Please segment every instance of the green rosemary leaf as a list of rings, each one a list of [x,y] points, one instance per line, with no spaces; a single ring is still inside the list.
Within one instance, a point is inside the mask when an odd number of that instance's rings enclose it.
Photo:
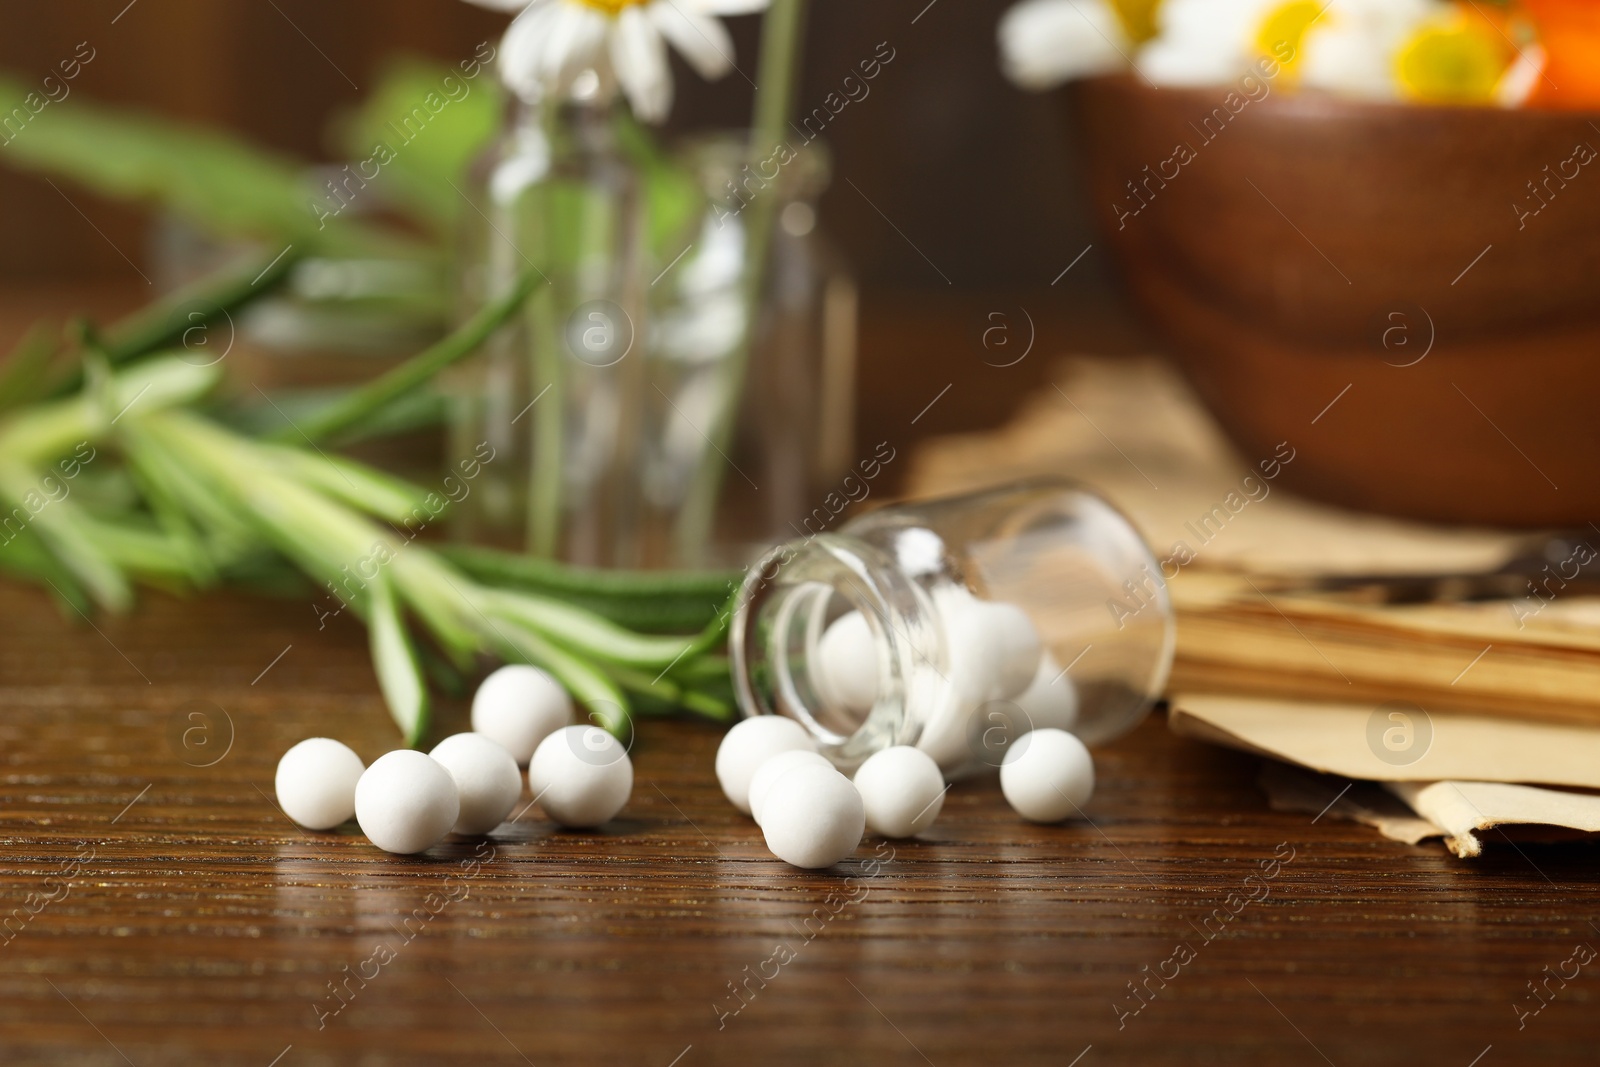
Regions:
[[[409,746],[416,747],[425,735],[429,717],[429,699],[420,664],[406,629],[399,605],[387,577],[381,573],[368,586],[368,619],[370,648],[380,687],[390,711]]]
[[[52,554],[92,596],[97,603],[112,611],[126,611],[132,604],[132,590],[125,575],[115,562],[105,554],[84,529],[75,503],[69,499],[49,497],[40,486],[40,481],[30,469],[9,459],[0,460],[0,503],[11,516],[36,528]]]
[[[540,634],[520,628],[508,622],[489,627],[484,636],[509,660],[538,666],[550,672],[588,711],[592,720],[619,739],[627,740],[631,729],[631,705],[622,688],[605,672],[548,641]]]
[[[126,200],[151,201],[215,234],[256,238],[279,244],[289,241],[320,248],[359,251],[400,246],[402,241],[346,217],[321,221],[312,209],[301,166],[218,131],[155,117],[133,109],[112,107],[76,98],[70,106],[51,110],[49,120],[34,123],[7,144],[4,159],[15,167],[61,177],[108,197]],[[28,92],[11,80],[0,80],[0,99],[6,112]]]
[[[536,286],[545,282],[535,267],[529,267],[517,279],[510,291],[485,307],[467,323],[423,352],[376,379],[354,390],[298,426],[282,428],[270,437],[289,444],[305,440],[313,442],[325,440],[374,416],[376,412],[415,390],[446,368],[468,356],[515,314]]]
[[[629,667],[664,669],[690,655],[696,643],[677,637],[657,637],[635,634],[591,613],[558,600],[531,594],[485,591],[483,595],[484,610],[493,617],[511,622],[540,634],[552,642],[595,661]]]
[[[0,511],[0,569],[44,585],[61,608],[64,617],[76,619],[87,615],[93,605],[83,588],[72,575],[50,552],[36,530],[29,524],[18,526],[13,514]]]
[[[59,332],[45,321],[39,321],[26,333],[7,358],[0,376],[0,410],[10,409],[38,398],[54,358],[61,346]]]
[[[261,455],[272,462],[282,474],[348,505],[393,523],[403,525],[430,518],[425,502],[429,492],[391,475],[340,457],[285,447],[262,446]]]
[[[233,314],[276,289],[304,257],[310,246],[274,248],[169,294],[110,327],[99,342],[111,364],[119,364],[164,348],[182,348],[192,353],[195,363],[224,356],[237,326]]]

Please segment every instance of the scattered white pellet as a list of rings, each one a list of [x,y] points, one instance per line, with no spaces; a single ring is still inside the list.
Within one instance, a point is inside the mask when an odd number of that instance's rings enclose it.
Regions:
[[[1078,716],[1078,700],[1077,689],[1071,678],[1065,675],[1059,662],[1048,652],[1044,652],[1032,682],[1027,689],[1015,698],[1015,702],[1025,714],[1027,723],[1034,729],[1050,728],[1070,731],[1075,727]]]
[[[356,786],[364,771],[362,761],[348,746],[330,738],[309,738],[291,747],[280,760],[276,770],[275,789],[278,803],[288,817],[302,827],[313,830],[331,829],[351,818],[356,812]]]
[[[853,781],[863,801],[867,826],[874,832],[889,838],[911,837],[930,826],[939,815],[944,800],[945,784],[939,768],[933,758],[919,749],[906,746],[896,746],[881,750],[870,757],[857,769]]]
[[[355,789],[355,814],[362,830],[373,844],[390,853],[409,854],[424,851],[440,841],[454,826],[460,814],[460,800],[455,780],[443,765],[423,753],[410,750],[397,750],[380,757],[361,777]]]
[[[1002,790],[1008,802],[1018,814],[1033,822],[1052,823],[1079,814],[1093,793],[1095,781],[1093,762],[1088,750],[1077,737],[1062,730],[1046,728],[1032,731],[1014,742],[1005,756],[1000,772]]]
[[[539,744],[553,732],[570,724],[573,716],[572,701],[565,691],[547,672],[528,665],[507,665],[491,673],[479,687],[473,699],[471,718],[473,731],[484,735],[507,750],[518,764],[527,764]]]
[[[866,619],[860,612],[852,611],[841,616],[827,627],[818,644],[814,681],[820,697],[829,706],[859,713],[869,711],[877,699],[880,666],[876,640]]]
[[[763,804],[766,794],[781,775],[799,766],[814,765],[832,768],[832,764],[823,756],[808,749],[795,749],[776,754],[762,762],[751,779],[748,795],[750,815],[760,824]]]
[[[816,869],[829,867],[849,856],[858,846],[865,831],[865,811],[860,794],[850,780],[831,767],[802,766],[780,776],[764,798],[762,827],[767,846],[775,856],[799,868]]]
[[[762,763],[781,752],[793,750],[816,751],[816,745],[809,733],[795,720],[775,715],[760,715],[740,721],[728,731],[719,745],[715,763],[716,775],[726,796],[741,812],[750,813],[749,798],[751,780]]]
[[[441,764],[455,781],[459,793],[460,811],[452,832],[467,835],[485,835],[504,822],[521,795],[522,777],[515,760],[501,745],[479,733],[460,733],[444,739],[429,753],[430,757]]]
[[[630,797],[633,784],[633,769],[628,753],[619,741],[601,728],[590,725],[571,725],[556,731],[540,742],[528,767],[528,783],[545,814],[555,822],[572,828],[592,828],[607,822],[620,812]]]

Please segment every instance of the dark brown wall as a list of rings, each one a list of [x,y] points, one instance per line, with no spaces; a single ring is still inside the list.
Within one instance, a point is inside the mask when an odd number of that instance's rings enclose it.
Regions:
[[[1091,240],[1053,98],[1020,93],[1003,81],[996,68],[994,29],[1005,0],[815,0],[800,104],[809,111],[885,41],[895,54],[864,99],[845,108],[828,128],[838,174],[823,207],[826,226],[846,249],[864,281],[876,287],[959,287],[969,289],[1046,284]],[[42,3],[1,0],[5,32],[0,35],[0,67],[34,81],[86,40],[97,54],[72,87],[75,93],[231,127],[286,152],[322,157],[321,127],[331,109],[355,100],[385,56],[399,49],[453,59],[467,56],[478,42],[497,37],[506,19],[457,0],[133,0],[53,0]],[[64,187],[73,204],[46,183],[0,169],[0,278],[112,275],[130,270],[113,244],[139,260],[148,224],[139,214]],[[741,73],[709,86],[680,70],[673,129],[742,124],[749,114],[750,86]],[[754,78],[757,19],[735,20],[739,67]],[[1097,282],[1089,261],[1063,287]]]

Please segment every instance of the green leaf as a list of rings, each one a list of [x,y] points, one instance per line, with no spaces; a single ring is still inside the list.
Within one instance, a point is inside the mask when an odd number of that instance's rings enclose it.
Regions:
[[[380,687],[391,714],[409,745],[416,748],[426,732],[429,716],[429,700],[420,662],[406,630],[399,605],[386,575],[381,572],[369,585],[369,637],[371,652]]]
[[[76,504],[68,499],[47,496],[34,472],[8,458],[0,462],[0,499],[9,520],[35,527],[51,552],[98,603],[110,610],[118,612],[127,610],[132,604],[132,589],[122,570],[101,548],[88,532]]]
[[[451,235],[462,212],[471,208],[458,188],[474,158],[495,135],[504,107],[504,94],[487,66],[479,65],[477,77],[469,77],[461,68],[413,58],[392,60],[360,105],[334,119],[331,138],[338,153],[352,161],[357,179],[376,173],[368,183],[387,200],[404,208],[442,235]]]
[[[592,721],[620,739],[626,740],[631,730],[631,705],[622,688],[603,671],[581,657],[572,654],[548,641],[538,633],[519,627],[508,621],[502,624],[489,626],[484,635],[510,661],[538,666],[550,673],[588,710]]]
[[[341,457],[289,447],[262,445],[261,455],[273,463],[282,474],[348,505],[396,524],[407,525],[419,519],[427,521],[434,517],[425,503],[429,492],[392,475]]]
[[[7,358],[0,374],[0,410],[9,409],[37,398],[46,379],[53,359],[60,348],[59,331],[45,321],[39,321],[27,332]]]
[[[64,178],[112,199],[155,202],[210,232],[225,236],[296,242],[331,250],[369,250],[398,243],[347,217],[320,218],[301,164],[266,152],[228,135],[122,108],[112,108],[77,97],[69,106],[53,107],[23,127],[5,145],[0,159],[20,168]],[[0,115],[10,115],[30,94],[17,82],[0,77]]]
[[[635,634],[593,613],[558,600],[533,594],[486,591],[482,599],[485,611],[492,617],[540,634],[549,640],[593,661],[640,668],[664,669],[693,654],[698,642],[676,637],[658,637]]]
[[[471,354],[514,315],[543,278],[531,266],[517,277],[508,291],[483,308],[468,321],[427,349],[377,378],[348,392],[345,396],[319,411],[303,424],[282,427],[271,437],[287,443],[322,440],[368,421],[388,406],[414,393],[445,369]]]
[[[88,596],[73,576],[50,552],[36,530],[29,525],[18,528],[14,520],[9,522],[0,521],[0,570],[43,583],[61,608],[63,617],[72,618],[86,616],[92,606]],[[0,514],[0,520],[11,519],[10,515]]]
[[[162,348],[182,348],[191,351],[195,364],[205,363],[204,346],[215,342],[208,334],[215,327],[220,337],[230,338],[234,327],[232,314],[278,289],[308,250],[291,247],[251,257],[175,291],[112,326],[101,341],[108,360],[114,366]],[[226,319],[226,330],[217,324],[218,317]],[[225,350],[216,357],[217,361],[227,355]]]

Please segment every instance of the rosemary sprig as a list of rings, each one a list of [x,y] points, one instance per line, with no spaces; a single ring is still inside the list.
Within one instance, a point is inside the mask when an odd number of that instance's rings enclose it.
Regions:
[[[315,442],[329,439],[369,419],[388,405],[413,392],[445,369],[471,354],[523,307],[531,293],[545,278],[530,265],[516,279],[509,292],[487,305],[465,325],[425,351],[376,379],[347,393],[340,399],[299,424],[282,428],[272,436],[288,442],[303,439]]]

